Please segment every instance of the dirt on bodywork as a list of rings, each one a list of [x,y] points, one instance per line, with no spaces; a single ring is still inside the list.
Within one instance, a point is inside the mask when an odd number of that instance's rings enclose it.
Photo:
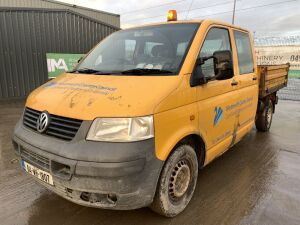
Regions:
[[[255,129],[238,144],[218,159],[199,172],[198,182],[194,196],[186,210],[175,218],[167,219],[157,215],[146,208],[132,211],[114,211],[83,207],[72,203],[57,196],[36,183],[31,177],[22,171],[14,154],[11,142],[12,131],[23,110],[24,102],[0,102],[0,221],[0,225],[44,224],[68,224],[72,225],[81,224],[121,225],[150,224],[213,224],[254,224],[272,225],[281,224],[296,225],[300,224],[300,141],[299,137],[300,129],[300,102],[280,101],[273,119],[273,123],[269,133],[259,133]]]

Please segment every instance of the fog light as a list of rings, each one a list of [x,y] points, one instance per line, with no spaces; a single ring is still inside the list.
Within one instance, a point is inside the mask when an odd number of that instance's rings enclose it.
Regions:
[[[86,192],[82,192],[81,196],[79,197],[84,201],[89,201],[90,197],[90,193]]]
[[[84,201],[92,203],[99,203],[109,205],[113,205],[115,204],[117,200],[117,196],[114,194],[104,194],[96,193],[82,192],[80,196],[80,198]]]
[[[113,203],[115,203],[117,200],[117,196],[114,194],[108,194],[107,198],[109,198],[107,199]]]

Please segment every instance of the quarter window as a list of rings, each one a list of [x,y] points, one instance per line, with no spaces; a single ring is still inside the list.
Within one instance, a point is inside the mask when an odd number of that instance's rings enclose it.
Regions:
[[[252,73],[254,70],[254,66],[250,41],[248,33],[238,31],[234,31],[235,41],[237,49],[238,58],[238,62],[240,74],[245,74]]]

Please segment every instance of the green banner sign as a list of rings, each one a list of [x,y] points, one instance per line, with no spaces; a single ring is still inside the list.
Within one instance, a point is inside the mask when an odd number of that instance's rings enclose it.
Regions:
[[[77,61],[85,54],[73,54],[53,53],[47,53],[46,56],[47,60],[48,74],[48,78],[54,78],[63,73],[66,71],[69,71],[73,69],[75,65],[79,62]]]
[[[300,70],[289,70],[289,78],[300,78]]]

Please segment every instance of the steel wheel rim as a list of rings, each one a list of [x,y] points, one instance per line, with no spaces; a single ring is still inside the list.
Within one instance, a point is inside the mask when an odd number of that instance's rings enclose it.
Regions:
[[[267,118],[268,126],[271,122],[272,116],[272,109],[273,108],[269,107],[267,113]]]
[[[169,195],[173,200],[177,200],[179,199],[187,192],[191,178],[191,172],[190,168],[185,160],[180,160],[173,169],[171,175],[169,182]]]

